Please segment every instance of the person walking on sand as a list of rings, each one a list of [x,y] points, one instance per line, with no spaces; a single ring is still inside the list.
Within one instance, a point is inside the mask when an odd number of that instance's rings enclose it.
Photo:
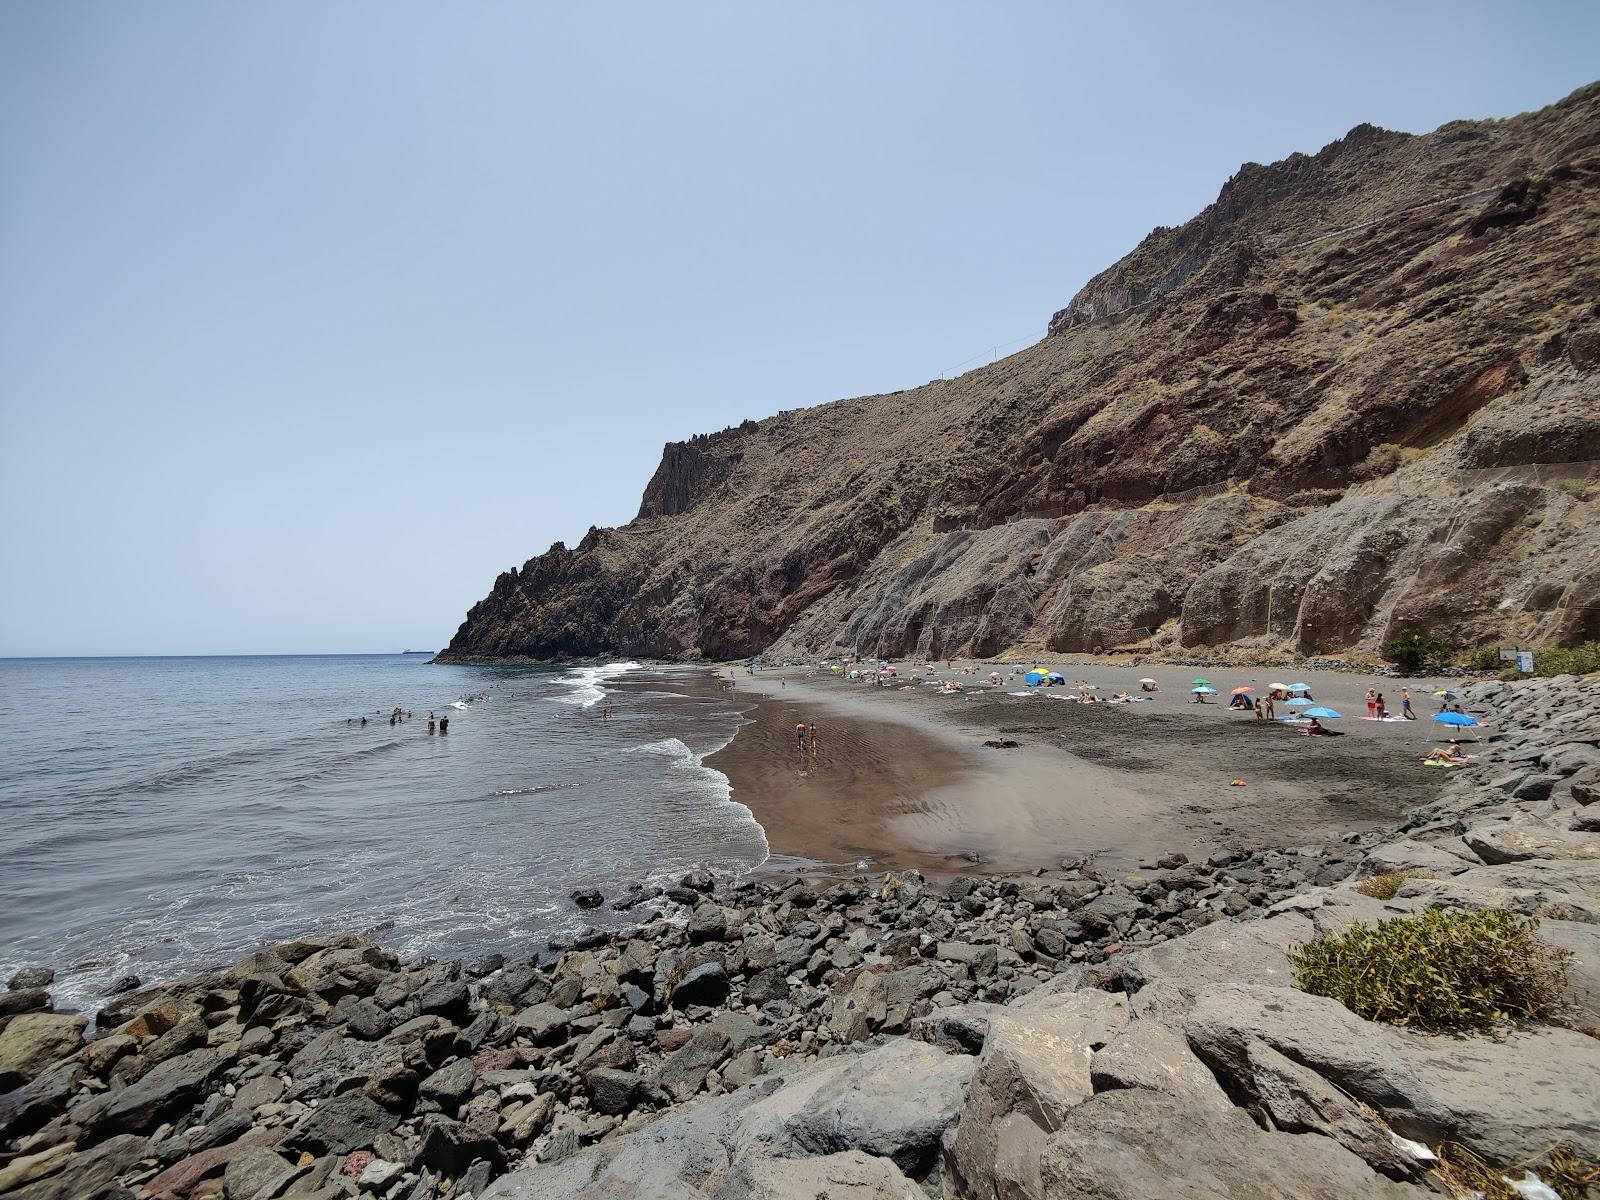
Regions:
[[[1375,688],[1369,687],[1366,694],[1367,719],[1372,719],[1377,715],[1375,711],[1377,693]]]
[[[797,723],[796,729],[797,745],[800,750],[804,751],[806,748],[807,735],[805,723]]]
[[[807,734],[807,741],[809,749],[814,756],[817,752],[817,744],[816,727],[813,721],[808,727]]]
[[[1413,709],[1411,696],[1408,688],[1403,688],[1402,693],[1402,716],[1407,720],[1416,720],[1416,715]]]
[[[1274,694],[1270,693],[1265,697],[1265,715],[1267,720],[1275,720],[1275,699]]]
[[[1254,703],[1255,720],[1259,722],[1264,720],[1265,702],[1263,698],[1257,698]]]

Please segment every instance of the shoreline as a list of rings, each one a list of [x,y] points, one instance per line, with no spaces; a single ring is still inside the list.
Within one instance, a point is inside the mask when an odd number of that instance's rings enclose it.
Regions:
[[[0,1132],[0,1190],[25,1200],[180,1198],[299,1195],[329,1200],[365,1191],[406,1198],[622,1195],[704,1177],[703,1159],[674,1156],[713,1124],[716,1143],[767,1170],[814,1180],[816,1121],[828,1121],[832,1151],[864,1151],[891,1179],[925,1181],[953,1165],[966,1178],[1004,1177],[988,1146],[946,1132],[997,1121],[988,1063],[1001,1056],[1032,1095],[1046,1095],[1053,1130],[1125,1102],[1143,1104],[1113,1126],[1161,1147],[1160,1161],[1183,1164],[1216,1132],[1269,1172],[1286,1170],[1239,1099],[1276,1058],[1194,1057],[1233,1036],[1190,1019],[1223,1015],[1249,1037],[1303,1055],[1295,1086],[1333,1097],[1321,1071],[1367,1108],[1297,1107],[1297,1143],[1340,1158],[1346,1177],[1393,1195],[1427,1196],[1426,1163],[1452,1139],[1503,1165],[1560,1141],[1600,1153],[1600,1109],[1587,1083],[1600,1063],[1591,1030],[1600,1028],[1600,832],[1583,806],[1600,801],[1600,760],[1592,722],[1600,680],[1573,685],[1497,685],[1474,698],[1506,722],[1474,763],[1400,818],[1327,845],[1171,854],[1135,873],[1076,862],[1021,880],[959,876],[937,890],[916,871],[862,874],[823,886],[692,871],[665,889],[637,883],[615,895],[573,894],[579,912],[609,903],[623,926],[585,931],[526,958],[403,959],[365,936],[309,937],[265,947],[233,964],[108,1000],[90,1037],[85,1015],[54,1011],[48,970],[20,971],[0,996]],[[1488,905],[1528,915],[1555,945],[1572,951],[1568,1026],[1517,1027],[1510,1043],[1371,1023],[1293,986],[1288,951],[1345,923]],[[1095,1159],[1092,1178],[1120,1179],[1130,1167],[1123,1152]],[[1396,1159],[1388,1130],[1430,1147],[1430,1155]],[[1381,898],[1355,884],[1378,874],[1401,885]],[[903,708],[882,721],[907,731],[925,718]],[[973,738],[1001,716],[974,711],[964,720]],[[741,1123],[779,1090],[771,1120]],[[1349,1046],[1374,1046],[1344,1070]],[[1076,734],[1104,743],[1111,725]]]

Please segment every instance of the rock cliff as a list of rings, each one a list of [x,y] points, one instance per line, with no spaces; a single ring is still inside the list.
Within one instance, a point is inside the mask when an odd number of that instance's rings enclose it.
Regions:
[[[1362,126],[1318,153],[1240,169],[1209,208],[1178,229],[1160,229],[1077,293],[1036,346],[958,378],[783,414],[668,446],[634,521],[551,550],[502,575],[449,642],[444,659],[622,654],[722,658],[760,653],[995,654],[1015,647],[1073,651],[1142,643],[1174,648],[1230,645],[1311,653],[1370,651],[1395,629],[1430,626],[1462,645],[1491,638],[1555,645],[1600,635],[1600,341],[1600,84],[1538,112],[1408,135]]]

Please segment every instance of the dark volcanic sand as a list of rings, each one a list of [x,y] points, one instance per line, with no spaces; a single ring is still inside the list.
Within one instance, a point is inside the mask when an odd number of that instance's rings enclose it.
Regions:
[[[736,694],[769,697],[745,714],[751,719],[728,748],[706,761],[729,776],[735,799],[752,807],[775,855],[837,863],[866,858],[874,865],[1018,872],[1090,852],[1104,865],[1122,870],[1168,850],[1205,851],[1223,843],[1288,846],[1319,844],[1389,820],[1437,795],[1442,780],[1416,761],[1441,732],[1425,719],[1401,728],[1344,721],[1347,737],[1304,738],[1292,727],[1187,704],[1170,690],[1156,704],[1083,706],[1042,695],[1015,698],[1000,691],[954,697],[869,687],[797,669],[736,676]],[[819,724],[819,761],[803,763],[794,746],[794,724],[801,719]],[[1320,693],[1366,686],[1365,677],[1315,683]],[[984,747],[993,738],[1015,739],[1015,750]],[[1339,698],[1341,712],[1358,715],[1348,698]]]

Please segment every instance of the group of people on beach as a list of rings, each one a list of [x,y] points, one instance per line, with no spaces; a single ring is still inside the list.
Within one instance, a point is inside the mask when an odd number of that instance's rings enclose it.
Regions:
[[[817,730],[814,722],[809,724],[803,722],[797,723],[796,730],[797,747],[802,754],[809,753],[814,756],[818,751]]]
[[[1393,720],[1397,717],[1388,711],[1383,693],[1374,687],[1369,687],[1366,694],[1367,720]],[[1402,709],[1399,719],[1410,720],[1417,720],[1409,688],[1402,688]]]

